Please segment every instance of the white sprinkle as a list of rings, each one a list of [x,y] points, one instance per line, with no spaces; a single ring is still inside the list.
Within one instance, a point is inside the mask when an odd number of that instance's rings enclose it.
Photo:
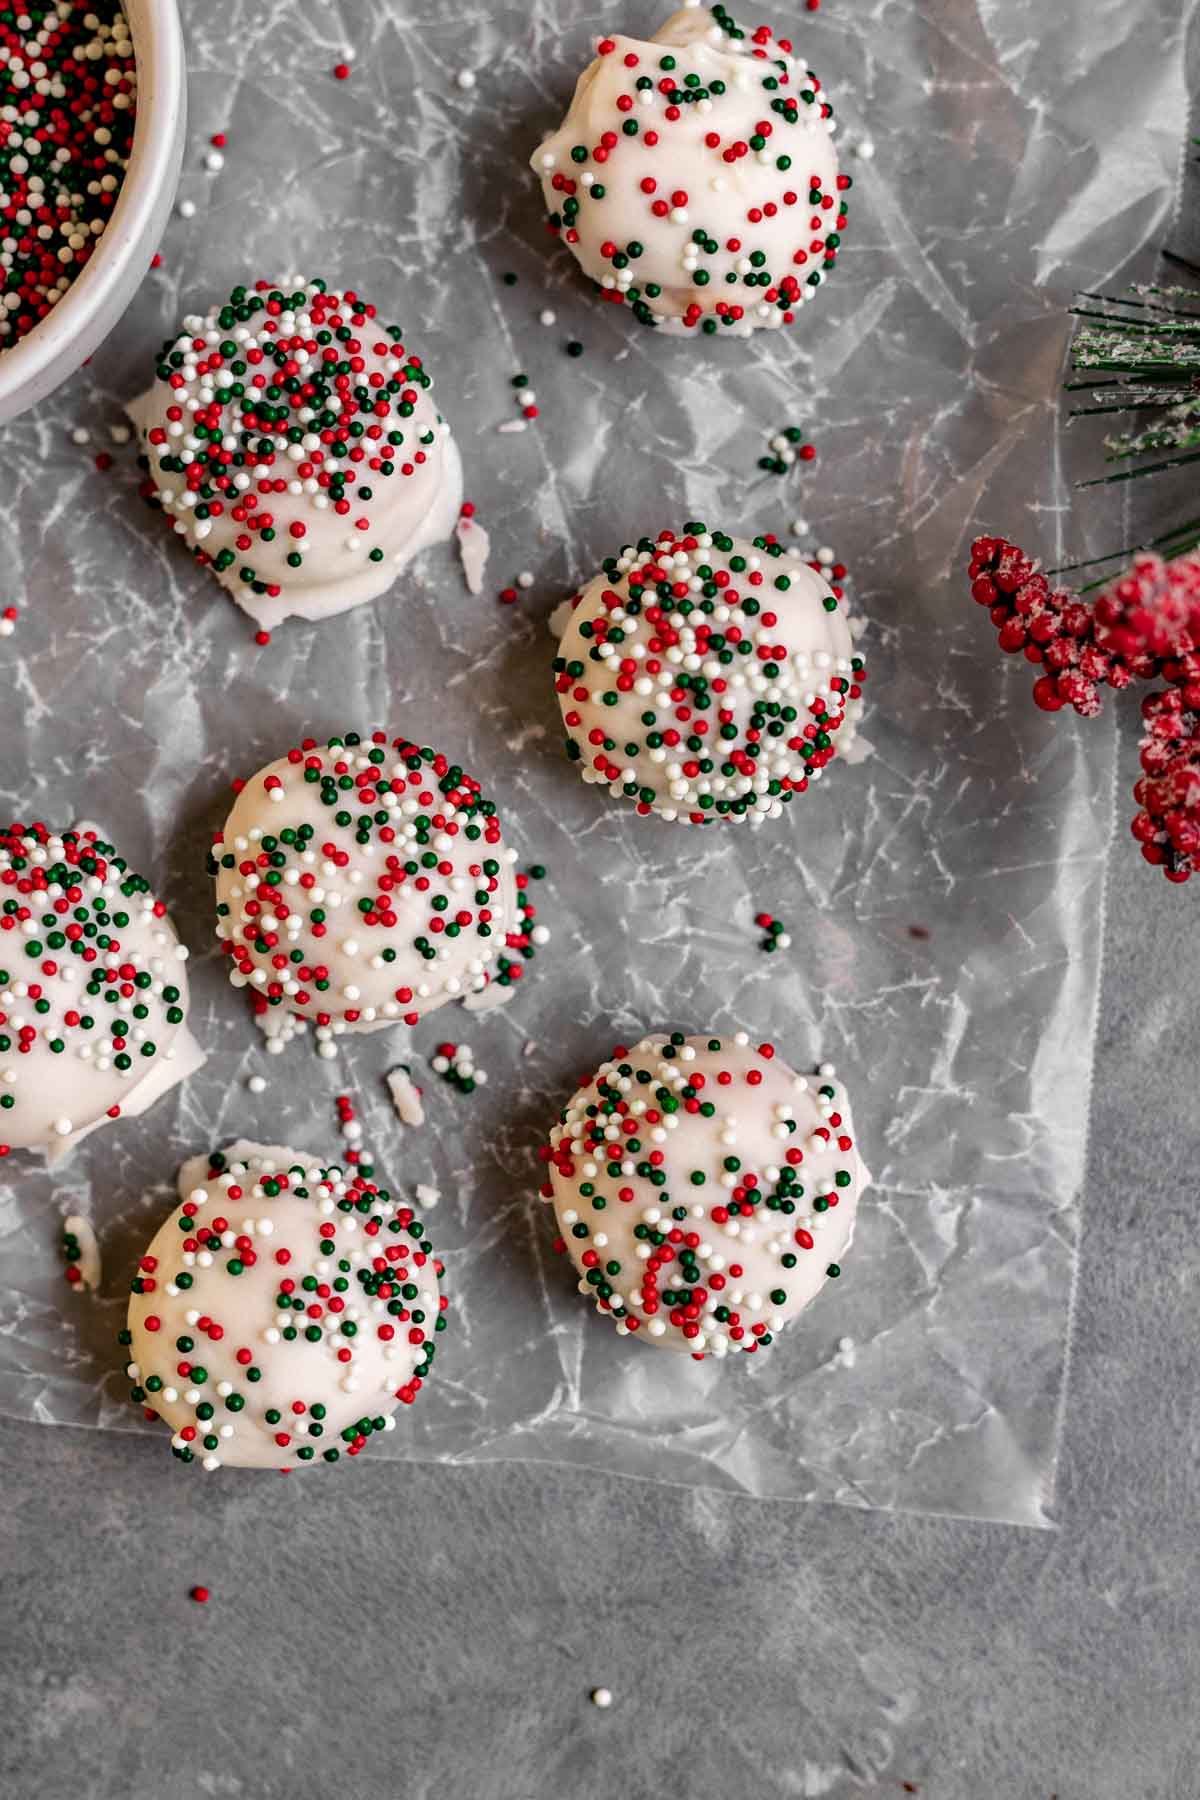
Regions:
[[[189,199],[184,199],[179,202],[177,210],[180,217],[188,221],[195,216],[197,208],[195,202]]]
[[[863,139],[854,146],[855,153],[861,160],[871,161],[875,155],[875,146],[872,140]]]
[[[130,427],[123,424],[114,424],[109,427],[111,441],[115,444],[122,445],[128,443],[132,435]]]
[[[592,1704],[601,1709],[605,1709],[611,1706],[613,1699],[611,1691],[605,1687],[597,1687],[591,1691],[590,1697]]]
[[[476,85],[476,75],[471,69],[462,69],[457,76],[457,83],[460,89],[470,92]]]
[[[516,578],[516,585],[522,589],[530,589],[534,584],[534,577],[531,571],[521,571]]]
[[[556,315],[554,311],[547,308],[542,311],[540,315],[540,323],[544,326],[553,326],[556,322]]]
[[[206,153],[204,159],[205,168],[209,171],[215,173],[224,168],[225,158],[219,149],[211,148]]]
[[[76,426],[71,433],[71,439],[73,443],[80,446],[85,445],[89,442],[89,433],[87,429],[81,426]]]
[[[250,1092],[255,1094],[259,1094],[265,1091],[267,1084],[266,1080],[262,1075],[256,1074],[250,1077],[247,1084]]]

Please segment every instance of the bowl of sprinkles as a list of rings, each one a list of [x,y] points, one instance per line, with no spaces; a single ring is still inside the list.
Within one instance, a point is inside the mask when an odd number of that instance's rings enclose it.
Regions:
[[[182,160],[186,108],[182,32],[174,0],[0,0],[0,424],[8,422],[50,394],[95,351],[125,310],[148,269],[173,199]]]

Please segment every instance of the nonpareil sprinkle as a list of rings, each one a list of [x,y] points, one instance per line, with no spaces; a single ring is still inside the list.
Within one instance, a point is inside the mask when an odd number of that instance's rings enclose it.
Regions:
[[[53,5],[29,3],[28,7],[0,10],[0,351],[9,348],[51,312],[89,260],[112,215],[131,152],[136,114],[136,73],[130,30],[117,0],[59,0]]]

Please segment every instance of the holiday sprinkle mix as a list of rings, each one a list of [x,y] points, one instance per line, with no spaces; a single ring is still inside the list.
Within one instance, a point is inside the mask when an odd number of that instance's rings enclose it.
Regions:
[[[51,5],[31,0],[20,8],[0,7],[0,352],[9,348],[47,316],[88,262],[112,215],[132,147],[136,109],[135,59],[128,24],[117,0],[57,0]]]

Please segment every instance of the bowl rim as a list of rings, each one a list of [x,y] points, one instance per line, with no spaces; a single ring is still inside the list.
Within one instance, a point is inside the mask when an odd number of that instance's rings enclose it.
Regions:
[[[172,163],[177,123],[178,98],[184,83],[183,33],[176,0],[121,0],[133,40],[138,86],[138,106],[130,157],[113,214],[89,263],[50,313],[11,347],[0,350],[0,399],[32,384],[84,332],[91,316],[126,275],[132,258],[144,254],[142,241],[159,199],[159,180]]]

